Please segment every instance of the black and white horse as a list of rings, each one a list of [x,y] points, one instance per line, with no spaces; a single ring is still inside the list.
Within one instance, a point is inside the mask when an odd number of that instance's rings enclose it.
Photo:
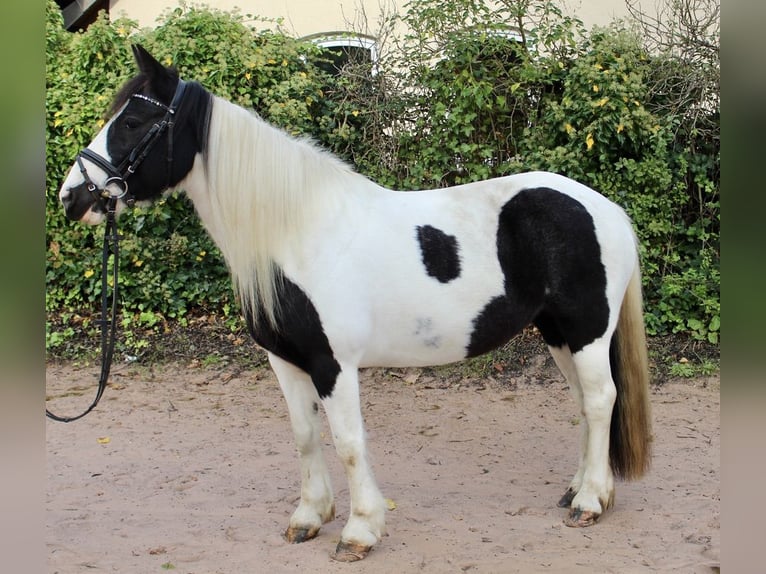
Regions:
[[[424,366],[453,362],[498,348],[530,323],[538,327],[583,414],[580,465],[558,505],[571,508],[565,522],[572,527],[592,525],[614,501],[614,477],[639,478],[649,466],[651,441],[647,360],[636,240],[629,219],[621,208],[589,188],[563,176],[542,172],[525,173],[439,190],[400,193],[379,186],[310,143],[289,136],[248,111],[209,93],[199,83],[183,81],[140,47],[133,48],[140,71],[117,95],[110,119],[78,159],[59,192],[68,218],[95,225],[104,220],[110,196],[119,214],[126,204],[156,201],[168,189],[183,188],[228,263],[246,322],[256,342],[266,350],[285,397],[300,457],[302,481],[300,502],[289,522],[285,537],[291,542],[309,541],[336,512],[328,472],[320,447],[319,403],[324,407],[350,487],[351,509],[334,557],[343,561],[363,558],[384,533],[386,507],[369,465],[359,399],[358,368],[372,366]]]

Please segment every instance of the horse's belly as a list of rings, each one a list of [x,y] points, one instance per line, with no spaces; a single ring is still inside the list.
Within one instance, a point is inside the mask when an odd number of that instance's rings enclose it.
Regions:
[[[461,360],[466,357],[466,345],[453,336],[448,339],[436,334],[419,337],[407,337],[397,340],[385,338],[379,338],[366,348],[362,357],[360,367],[419,367],[445,364]]]
[[[374,315],[361,360],[362,366],[388,366],[395,367],[436,365],[458,361],[466,357],[474,326],[474,319],[482,307],[475,305],[457,306],[454,301],[444,300],[432,300],[428,304],[414,305],[401,305],[390,310],[379,311]]]

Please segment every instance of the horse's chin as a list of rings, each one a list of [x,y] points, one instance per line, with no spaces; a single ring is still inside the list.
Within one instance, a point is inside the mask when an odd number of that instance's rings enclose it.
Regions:
[[[84,224],[94,226],[99,224],[106,220],[106,214],[89,209],[83,216],[79,221]]]
[[[79,220],[79,222],[88,225],[98,225],[106,220],[106,213],[99,210],[95,210],[91,206]],[[117,219],[127,209],[127,205],[123,201],[119,200],[116,205],[115,215]],[[136,202],[136,205],[144,206],[149,204],[152,202],[144,201]]]

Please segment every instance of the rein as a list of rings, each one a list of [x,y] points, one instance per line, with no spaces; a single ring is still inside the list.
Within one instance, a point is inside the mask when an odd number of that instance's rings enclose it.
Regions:
[[[46,408],[46,416],[56,421],[63,422],[70,422],[80,419],[93,410],[100,400],[106,387],[111,365],[116,337],[116,324],[118,289],[118,263],[119,259],[118,234],[116,220],[116,208],[117,196],[111,196],[108,203],[106,224],[103,244],[101,290],[101,317],[97,322],[101,327],[101,369],[96,396],[90,406],[79,415],[68,417],[56,415]],[[109,316],[108,275],[108,261],[110,252],[113,256],[113,268],[112,277],[113,281],[111,303],[111,312]]]
[[[97,322],[101,327],[101,370],[95,399],[85,411],[77,416],[63,417],[55,414],[46,408],[46,417],[61,422],[70,422],[80,419],[94,409],[100,400],[106,387],[111,365],[116,337],[116,324],[118,289],[118,265],[119,253],[116,214],[117,201],[121,199],[130,207],[134,207],[135,199],[129,192],[127,178],[134,173],[163,134],[168,131],[167,174],[166,188],[171,186],[173,159],[173,130],[176,112],[186,89],[186,83],[179,79],[174,96],[169,106],[142,94],[134,94],[130,97],[148,102],[165,110],[165,116],[160,122],[155,123],[120,165],[116,167],[108,160],[92,150],[85,148],[78,155],[76,160],[89,191],[106,213],[106,224],[104,236],[102,262],[101,317]],[[88,174],[83,158],[96,165],[106,173],[108,177],[101,188],[96,185]],[[113,257],[111,314],[109,316],[108,287],[108,261],[110,253]]]

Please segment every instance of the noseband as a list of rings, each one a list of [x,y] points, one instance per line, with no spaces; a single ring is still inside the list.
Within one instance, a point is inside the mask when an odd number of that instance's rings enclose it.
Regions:
[[[123,161],[116,167],[109,161],[97,153],[87,148],[83,149],[76,158],[80,171],[87,185],[88,190],[106,213],[109,201],[121,199],[131,208],[135,203],[135,197],[130,193],[127,180],[137,169],[163,134],[168,131],[167,179],[165,188],[170,188],[173,159],[173,129],[175,122],[175,114],[180,104],[186,88],[186,83],[179,79],[174,96],[169,106],[157,100],[141,94],[132,94],[131,98],[141,99],[165,110],[165,114],[162,120],[154,124]],[[101,188],[95,184],[88,174],[83,158],[95,164],[109,176]]]

